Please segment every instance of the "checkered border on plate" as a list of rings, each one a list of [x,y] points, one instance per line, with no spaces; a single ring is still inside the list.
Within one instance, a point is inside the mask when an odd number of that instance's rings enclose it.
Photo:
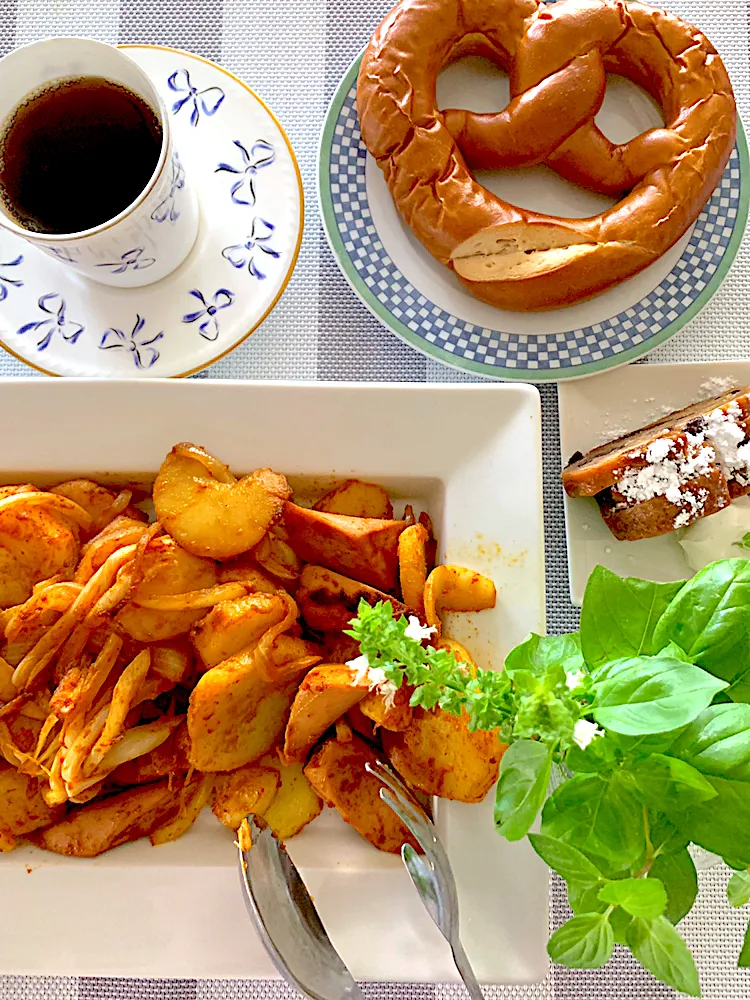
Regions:
[[[499,368],[542,371],[563,370],[611,359],[629,349],[649,350],[648,341],[662,333],[694,304],[718,270],[732,238],[739,211],[741,192],[739,152],[735,146],[720,184],[697,221],[689,243],[677,264],[660,285],[635,305],[601,323],[561,333],[529,336],[476,326],[440,308],[415,289],[394,264],[380,240],[370,213],[366,188],[366,149],[362,141],[356,107],[356,85],[346,95],[334,129],[330,153],[330,188],[336,224],[350,260],[360,279],[388,312],[424,343],[429,354],[431,345],[467,361]]]

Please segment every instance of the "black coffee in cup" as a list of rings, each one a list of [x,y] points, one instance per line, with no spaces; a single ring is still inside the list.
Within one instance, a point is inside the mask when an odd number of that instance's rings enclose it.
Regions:
[[[0,197],[6,211],[17,224],[35,233],[64,234],[86,231],[113,219],[136,199],[146,187],[159,161],[163,132],[156,112],[140,97],[123,86],[99,77],[90,76],[54,81],[28,96],[8,117],[0,134]]]

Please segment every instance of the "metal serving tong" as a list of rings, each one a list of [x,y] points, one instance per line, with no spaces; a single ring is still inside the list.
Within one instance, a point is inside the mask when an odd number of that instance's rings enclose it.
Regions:
[[[329,939],[303,881],[284,847],[261,820],[251,814],[247,817],[253,845],[249,851],[239,846],[239,870],[249,914],[272,961],[282,976],[310,1000],[364,1000],[361,991]],[[384,784],[379,797],[396,813],[425,853],[420,855],[409,843],[401,846],[402,859],[428,913],[451,947],[456,966],[472,1000],[483,1000],[483,994],[460,941],[457,891],[449,861],[434,826],[420,805],[396,775],[382,763],[367,764],[365,769]]]

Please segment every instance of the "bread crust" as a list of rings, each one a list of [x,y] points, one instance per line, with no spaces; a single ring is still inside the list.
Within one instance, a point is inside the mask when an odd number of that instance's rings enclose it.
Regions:
[[[662,255],[694,222],[721,177],[736,136],[736,108],[729,77],[713,46],[699,30],[674,16],[639,3],[620,0],[561,0],[550,6],[538,0],[401,0],[376,30],[362,58],[357,85],[357,100],[363,139],[380,166],[400,214],[429,252],[455,273],[472,295],[502,308],[527,311],[552,308],[585,299],[633,275]],[[557,218],[521,209],[501,200],[478,183],[469,168],[527,165],[544,162],[563,176],[594,191],[625,196],[611,210],[587,219]],[[435,78],[445,65],[466,54],[484,54],[498,63],[509,73],[511,100],[505,111],[490,115],[436,107]],[[663,107],[666,126],[643,133],[619,147],[606,139],[593,122],[603,100],[608,72],[624,75],[647,89]]]

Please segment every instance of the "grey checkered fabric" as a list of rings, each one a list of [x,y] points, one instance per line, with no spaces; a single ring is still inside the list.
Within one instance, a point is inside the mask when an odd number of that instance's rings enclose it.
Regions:
[[[473,382],[482,379],[451,370],[414,352],[378,324],[349,290],[327,246],[316,203],[315,169],[317,145],[327,104],[346,70],[391,0],[118,0],[0,0],[0,52],[51,34],[87,35],[111,42],[161,43],[184,48],[218,61],[248,82],[274,108],[284,125],[300,161],[307,201],[305,236],[295,274],[280,304],[254,336],[199,377],[259,379],[337,379]],[[215,981],[0,977],[0,1000],[291,1000],[298,994],[278,981]],[[698,959],[706,1000],[750,1000],[750,973],[733,968],[747,917],[727,908],[724,897],[728,873],[720,867],[701,874],[701,901],[682,926]],[[750,357],[750,252],[745,244],[727,280],[707,309],[676,338],[657,350],[650,360],[712,360]],[[488,1000],[661,1000],[676,994],[655,982],[621,949],[607,967],[595,972],[573,972],[555,966],[542,984],[486,989]],[[562,632],[577,628],[577,611],[569,602],[561,489],[556,389],[542,385],[545,525],[548,623],[551,631]],[[750,121],[750,4],[745,0],[670,0],[671,9],[703,26],[728,64],[745,118]],[[465,994],[455,985],[363,984],[367,1000],[459,1000]],[[552,927],[557,926],[569,916],[563,884],[553,877],[550,893]],[[23,364],[0,352],[0,375],[34,375]]]

